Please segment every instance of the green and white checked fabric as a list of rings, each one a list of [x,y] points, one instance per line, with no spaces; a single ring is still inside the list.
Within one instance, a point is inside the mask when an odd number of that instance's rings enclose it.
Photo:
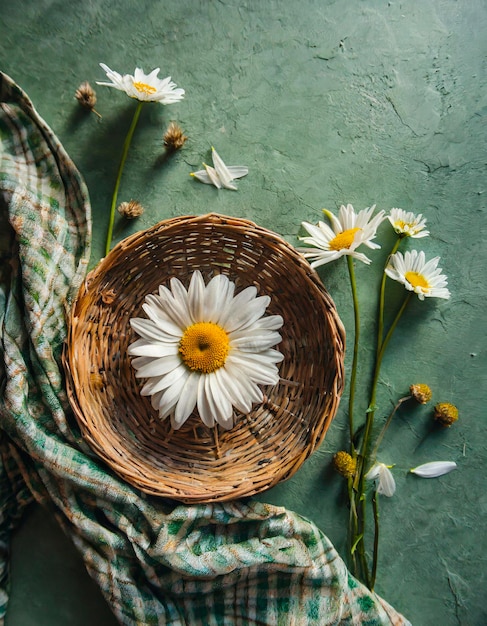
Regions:
[[[12,80],[0,73],[0,322],[1,326],[0,373],[2,392],[0,403],[0,624],[6,612],[8,597],[8,558],[10,534],[20,520],[24,507],[33,499],[50,509],[81,553],[90,574],[95,579],[121,625],[213,626],[284,625],[388,625],[405,626],[409,623],[385,602],[353,579],[331,544],[314,524],[282,508],[249,501],[189,506],[146,496],[113,475],[83,442],[67,401],[60,357],[66,334],[64,313],[85,275],[89,253],[90,231],[90,206],[84,182],[52,131],[36,112],[28,98]]]

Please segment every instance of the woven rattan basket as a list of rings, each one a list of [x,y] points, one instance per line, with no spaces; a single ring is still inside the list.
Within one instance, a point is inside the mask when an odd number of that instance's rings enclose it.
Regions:
[[[146,493],[187,502],[227,500],[260,492],[291,476],[320,444],[336,411],[343,385],[344,332],[332,301],[307,261],[279,236],[246,220],[212,214],[199,217],[183,217],[164,221],[119,243],[88,276],[71,310],[65,362],[69,397],[84,438],[98,455],[120,476]],[[199,268],[206,281],[216,273],[224,273],[235,283],[237,291],[253,283],[261,294],[272,296],[267,314],[280,314],[284,318],[279,349],[285,357],[279,368],[281,380],[276,386],[264,389],[264,403],[254,406],[249,414],[240,416],[232,430],[205,427],[195,412],[179,430],[171,430],[170,420],[160,420],[149,399],[140,395],[142,381],[136,377],[127,352],[128,347],[137,337],[129,323],[130,318],[144,315],[141,309],[145,296],[176,275],[187,287],[191,274]]]

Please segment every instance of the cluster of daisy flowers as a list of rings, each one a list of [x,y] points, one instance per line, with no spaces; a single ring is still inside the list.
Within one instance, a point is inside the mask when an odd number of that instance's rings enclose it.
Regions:
[[[384,219],[388,219],[400,239],[405,237],[420,238],[428,236],[429,232],[425,229],[426,221],[421,214],[417,216],[399,208],[393,208],[388,216],[382,210],[373,216],[375,205],[356,213],[352,204],[340,208],[338,218],[327,210],[323,211],[330,220],[331,225],[321,221],[316,225],[303,221],[303,226],[309,235],[299,239],[310,247],[301,249],[305,257],[311,261],[311,266],[315,268],[344,256],[350,256],[367,264],[371,264],[371,259],[357,249],[362,245],[374,250],[381,247],[374,241],[378,227]],[[450,298],[450,291],[446,288],[447,279],[438,267],[439,256],[427,261],[423,251],[406,251],[404,255],[398,251],[390,255],[388,264],[385,270],[387,276],[403,284],[406,289],[417,294],[420,301],[427,297]]]
[[[423,215],[393,207],[387,215],[383,210],[375,212],[375,205],[358,212],[350,204],[341,206],[337,216],[327,210],[323,210],[328,222],[320,221],[316,224],[302,222],[306,235],[299,238],[305,245],[299,249],[314,269],[344,257],[347,261],[353,300],[355,331],[349,393],[348,413],[350,450],[336,452],[333,461],[336,469],[347,479],[350,504],[350,554],[356,575],[372,589],[376,579],[378,542],[378,495],[393,496],[396,486],[392,471],[393,465],[388,465],[378,460],[380,444],[396,412],[403,403],[412,399],[423,405],[431,399],[432,393],[428,386],[423,384],[411,385],[409,394],[400,399],[377,433],[375,418],[377,407],[376,397],[383,357],[392,336],[412,296],[416,295],[420,301],[430,298],[449,299],[448,281],[439,265],[440,257],[428,259],[422,250],[399,251],[400,244],[407,239],[423,239],[429,235]],[[379,292],[377,330],[374,370],[365,418],[357,427],[355,420],[355,390],[359,354],[360,320],[359,300],[355,274],[354,260],[370,265],[372,261],[360,248],[377,249],[381,247],[376,241],[378,228],[384,222],[389,222],[397,237],[383,269]],[[405,297],[388,329],[385,328],[386,279],[391,279],[403,285],[406,291]],[[374,543],[372,563],[369,564],[365,544],[366,512],[368,484],[373,484]],[[448,473],[457,467],[455,461],[432,461],[408,470],[413,474],[425,478],[437,477]],[[458,418],[458,409],[450,403],[442,402],[435,405],[434,418],[442,427],[450,427]]]

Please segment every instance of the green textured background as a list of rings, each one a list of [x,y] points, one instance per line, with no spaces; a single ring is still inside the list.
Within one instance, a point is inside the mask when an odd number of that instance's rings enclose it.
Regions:
[[[379,394],[380,416],[384,416],[412,382],[425,381],[434,390],[434,401],[453,401],[460,409],[460,421],[448,431],[432,428],[430,406],[402,409],[388,433],[381,459],[396,466],[397,495],[381,501],[381,550],[377,591],[418,626],[481,626],[486,623],[486,457],[485,422],[486,336],[484,315],[486,252],[486,220],[487,6],[484,0],[367,0],[196,1],[118,0],[2,0],[0,19],[0,68],[17,81],[61,140],[87,181],[94,213],[93,266],[103,254],[109,204],[122,144],[135,105],[123,93],[98,86],[98,105],[103,121],[81,111],[73,97],[79,82],[105,80],[99,61],[122,73],[132,73],[136,65],[148,70],[158,66],[187,92],[184,102],[166,107],[146,106],[133,142],[119,200],[138,199],[147,207],[144,216],[127,226],[117,221],[116,239],[171,216],[217,212],[251,219],[294,242],[302,220],[318,221],[323,207],[333,210],[350,201],[358,210],[374,203],[381,209],[397,207],[425,214],[432,236],[416,243],[429,256],[440,255],[453,297],[448,301],[414,301],[403,320],[384,362]],[[34,508],[15,538],[12,567],[12,598],[7,626],[107,625],[115,623],[73,547],[44,512]],[[342,552],[344,545],[347,513],[340,480],[330,468],[331,455],[346,441],[345,402],[319,451],[289,480],[259,498],[285,506],[314,520]],[[365,392],[371,371],[367,337],[373,332],[377,278],[392,240],[386,224],[379,232],[383,250],[373,253],[374,265],[357,267],[363,319],[364,359],[361,363],[358,414],[366,408]],[[236,193],[203,185],[188,176],[209,158],[213,144],[228,164],[248,165],[250,171]],[[346,265],[340,262],[319,270],[348,330],[353,326]],[[436,480],[421,480],[405,473],[409,467],[431,460],[457,460],[458,471]],[[170,120],[177,120],[190,138],[182,152],[163,160],[162,133]]]

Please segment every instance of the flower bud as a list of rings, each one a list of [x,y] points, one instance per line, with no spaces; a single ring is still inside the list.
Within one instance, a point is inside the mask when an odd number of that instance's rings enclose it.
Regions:
[[[182,148],[188,137],[184,135],[183,131],[179,125],[174,122],[171,122],[168,127],[163,137],[163,141],[166,148],[171,152],[176,151]]]
[[[431,400],[432,396],[432,392],[429,386],[423,383],[416,384],[412,384],[409,389],[410,393],[414,400],[421,404],[425,404]]]
[[[340,474],[346,478],[350,478],[354,476],[356,469],[356,461],[348,452],[344,451],[339,451],[334,455],[333,459],[333,463],[335,468]]]
[[[141,204],[134,200],[129,201],[131,202],[123,202],[119,205],[117,209],[120,214],[127,219],[134,219],[138,217],[143,214],[144,210]]]
[[[450,427],[453,423],[457,421],[459,416],[457,407],[450,403],[438,403],[434,408],[434,419],[439,422],[441,426],[446,427]]]
[[[86,82],[81,83],[75,93],[75,97],[81,106],[86,109],[92,111],[100,117],[101,117],[99,113],[94,109],[97,101],[96,93],[91,86],[89,82],[85,81]]]

